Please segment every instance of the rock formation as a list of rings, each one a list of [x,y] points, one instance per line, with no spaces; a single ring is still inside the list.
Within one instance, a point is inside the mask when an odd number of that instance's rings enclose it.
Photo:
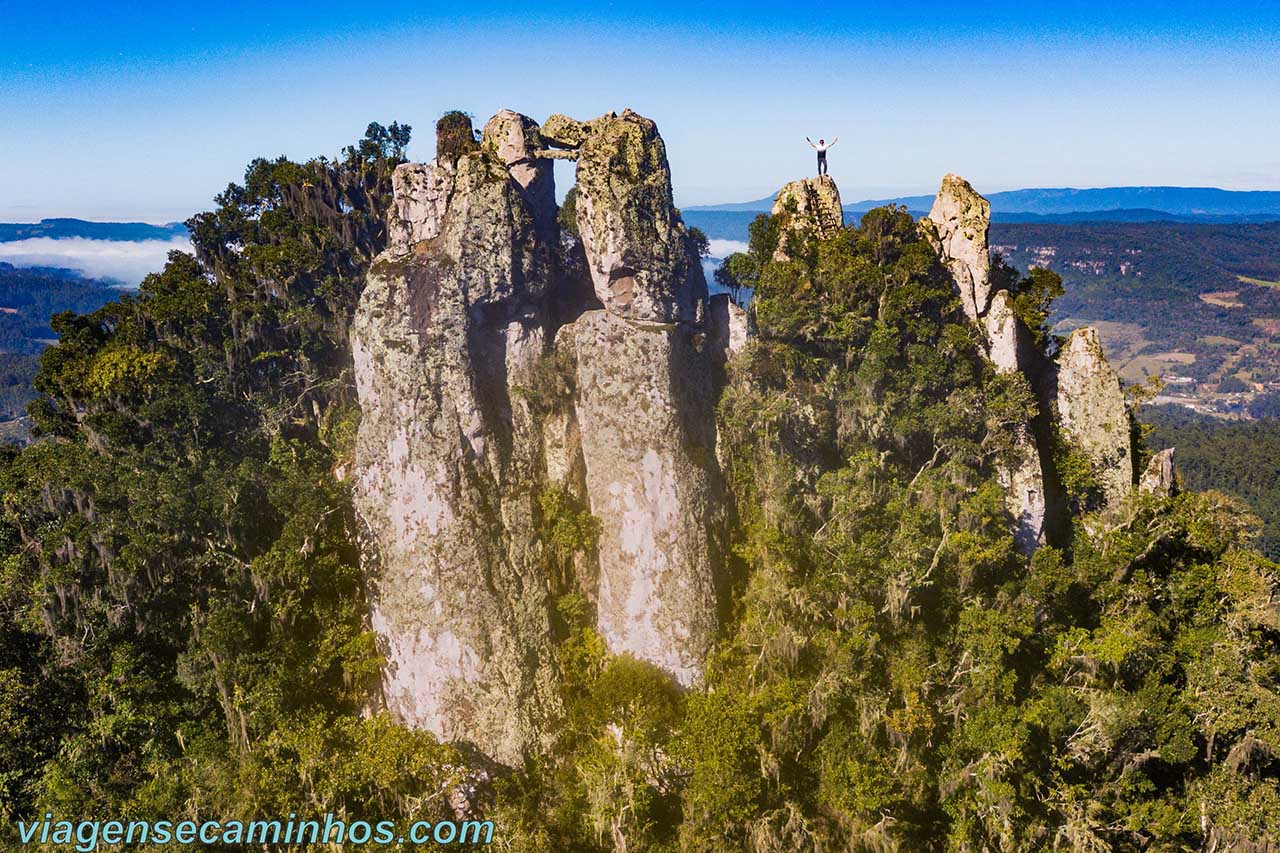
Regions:
[[[387,250],[372,264],[351,333],[362,416],[355,458],[355,502],[366,532],[362,546],[371,602],[371,622],[385,656],[384,693],[388,706],[403,722],[472,744],[509,765],[543,744],[559,710],[552,627],[553,580],[549,579],[538,498],[548,488],[563,488],[588,505],[602,528],[594,553],[578,556],[575,581],[597,606],[599,628],[611,650],[653,662],[687,685],[698,681],[717,628],[715,589],[721,503],[714,445],[717,365],[741,335],[742,322],[725,311],[723,334],[708,334],[706,283],[686,229],[673,206],[665,148],[653,122],[628,111],[581,123],[558,115],[543,125],[506,109],[489,120],[477,149],[396,170]],[[561,254],[551,158],[577,158],[577,220],[590,282],[575,281]],[[564,387],[564,396],[535,392],[551,381]]]
[[[944,177],[930,214],[919,222],[922,231],[938,251],[955,284],[966,316],[983,330],[988,358],[998,372],[1021,374],[1036,391],[1041,383],[1041,357],[1030,331],[1013,312],[1009,293],[1003,289],[991,295],[989,243],[990,205],[965,179],[950,173]],[[1038,414],[1021,427],[1018,444],[1011,457],[1002,461],[998,472],[1006,491],[1008,509],[1014,520],[1015,537],[1021,550],[1027,554],[1045,541],[1049,518],[1048,425],[1043,401]]]
[[[1021,427],[1016,455],[999,472],[1007,494],[1009,510],[1016,520],[1015,536],[1021,549],[1028,553],[1043,542],[1046,528],[1047,499],[1044,466],[1035,431],[1036,418]],[[1001,290],[992,298],[985,324],[988,340],[988,357],[997,371],[1021,374],[1030,381],[1035,374],[1037,355],[1032,334],[1013,313],[1007,291]]]
[[[1174,448],[1168,448],[1155,453],[1152,457],[1139,481],[1138,487],[1141,492],[1169,496],[1175,491]]]
[[[833,179],[826,175],[789,182],[777,194],[772,209],[772,216],[776,217],[779,237],[774,257],[776,261],[787,259],[787,246],[795,234],[807,231],[822,239],[836,232],[843,224],[843,210],[839,191]]]
[[[552,615],[554,598],[575,588],[596,606],[596,626],[610,651],[651,662],[685,685],[697,684],[718,629],[717,587],[724,546],[725,495],[717,463],[715,407],[729,355],[747,345],[750,315],[722,296],[710,300],[696,250],[674,206],[664,144],[653,121],[628,111],[581,122],[559,114],[542,124],[506,109],[488,121],[478,144],[454,115],[449,145],[429,164],[407,164],[396,170],[387,249],[371,266],[352,329],[355,372],[362,413],[354,469],[355,504],[365,527],[363,550],[374,630],[385,656],[384,691],[387,705],[402,721],[475,746],[508,765],[546,744],[560,711]],[[1064,433],[1095,462],[1110,502],[1132,488],[1133,473],[1124,397],[1091,331],[1073,334],[1055,367],[1038,347],[1004,290],[992,293],[986,240],[990,207],[964,180],[949,174],[923,229],[954,279],[966,313],[982,331],[993,368],[1027,377],[1041,404],[1000,466],[1019,545],[1028,552],[1044,541],[1054,508],[1050,413],[1056,402]],[[787,184],[776,201],[782,257],[799,232],[827,236],[841,226],[840,196],[833,180],[825,176]],[[597,541],[575,553],[570,571],[551,571],[542,497],[553,492],[589,508],[600,526]],[[554,158],[576,160],[576,238],[560,232],[551,165]],[[1172,480],[1162,467],[1150,477],[1156,489]]]
[[[390,217],[390,246],[372,265],[353,325],[353,351],[362,418],[356,449],[355,503],[368,531],[366,550],[373,625],[385,653],[384,693],[388,706],[400,719],[450,739],[473,741],[499,761],[514,762],[537,741],[545,719],[557,709],[550,624],[550,591],[537,555],[534,502],[540,477],[537,427],[528,403],[512,391],[536,370],[545,346],[544,306],[553,278],[554,202],[548,208],[550,164],[533,160],[528,120],[505,112],[490,122],[482,150],[424,165],[402,165],[394,175],[395,204]]]
[[[947,174],[927,219],[922,222],[928,235],[945,259],[958,288],[966,315],[974,321],[986,314],[990,293],[990,258],[988,244],[988,234],[990,222],[990,204],[966,181],[956,174]]]
[[[686,328],[642,329],[606,310],[588,312],[560,332],[575,358],[577,393],[574,400],[591,510],[601,523],[597,595],[598,628],[612,653],[629,653],[669,671],[685,686],[700,682],[703,660],[716,635],[714,520],[720,512],[714,472],[715,423],[711,365],[707,354],[698,350]]]
[[[701,323],[705,309],[706,285],[696,253],[691,254],[686,231],[674,207],[665,147],[654,122],[628,110],[619,116],[611,113],[586,123],[575,123],[560,115],[550,122],[558,140],[570,139],[578,156],[576,217],[597,299],[613,315],[634,320],[661,323]]]
[[[708,292],[697,256],[673,206],[665,148],[653,122],[628,111],[619,116],[611,113],[574,128],[558,118],[556,138],[578,141],[576,217],[600,309],[587,312],[560,332],[576,366],[576,409],[591,510],[601,522],[598,627],[612,651],[630,653],[672,672],[684,685],[696,683],[716,632],[715,574],[718,557],[713,546],[718,514],[712,353],[702,338]]]
[[[729,356],[742,350],[751,336],[750,319],[747,311],[732,301],[728,294],[718,294],[709,298],[708,332],[712,358],[720,362],[725,361]]]
[[[1102,491],[1106,505],[1113,506],[1132,491],[1134,483],[1131,424],[1127,404],[1119,378],[1107,362],[1096,330],[1086,327],[1072,332],[1058,357],[1057,396],[1060,423],[1064,433],[1089,459]]]
[[[990,205],[959,175],[946,175],[929,216],[920,221],[922,232],[935,245],[957,288],[965,314],[984,331],[988,358],[997,370],[1024,375],[1037,399],[1039,410],[1024,430],[1017,454],[999,472],[1008,491],[1009,509],[1015,518],[1019,546],[1028,553],[1056,532],[1060,536],[1067,509],[1054,465],[1055,427],[1086,456],[1100,484],[1104,506],[1113,506],[1132,491],[1134,478],[1130,419],[1120,381],[1105,359],[1095,330],[1082,328],[1071,335],[1054,363],[1036,346],[1032,335],[1013,310],[1011,293],[993,289],[988,241]],[[1056,425],[1050,421],[1055,407],[1059,418]]]

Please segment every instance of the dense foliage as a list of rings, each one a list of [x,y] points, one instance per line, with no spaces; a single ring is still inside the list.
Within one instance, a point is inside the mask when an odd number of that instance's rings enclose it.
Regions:
[[[550,752],[494,779],[474,801],[498,825],[496,847],[507,850],[1210,850],[1274,837],[1280,818],[1280,568],[1249,548],[1259,526],[1237,501],[1217,492],[1136,496],[1123,506],[1075,519],[1070,547],[1021,556],[1013,544],[997,469],[1013,457],[1036,400],[1023,376],[994,373],[936,254],[903,208],[881,208],[824,240],[793,234],[777,259],[778,230],[767,216],[752,225],[750,250],[727,261],[725,279],[753,291],[757,337],[730,362],[719,414],[721,460],[731,498],[733,555],[725,629],[702,688],[686,691],[652,666],[607,652],[582,594],[561,595],[557,626],[565,711]],[[334,473],[348,464],[356,413],[346,335],[367,264],[381,247],[392,169],[402,159],[408,128],[377,126],[336,160],[258,161],[190,225],[196,255],[177,254],[134,295],[54,324],[62,342],[41,357],[35,445],[0,458],[4,500],[0,522],[0,812],[7,819],[32,815],[219,818],[330,812],[351,816],[437,816],[473,757],[392,723],[377,703],[378,654],[367,629],[348,489]],[[565,493],[549,489],[537,499],[556,589],[570,589],[575,557],[594,548],[597,522]],[[1017,311],[1046,346],[1056,276],[996,267]]]
[[[722,450],[736,509],[737,603],[704,689],[683,694],[652,670],[627,658],[610,660],[589,627],[564,645],[571,718],[557,754],[514,778],[501,794],[499,814],[517,849],[877,850],[1214,849],[1271,837],[1280,821],[1277,682],[1280,568],[1249,549],[1257,524],[1238,502],[1218,493],[1140,496],[1106,516],[1079,517],[1070,549],[1041,548],[1029,562],[1013,546],[994,469],[1035,404],[1021,377],[995,375],[980,356],[974,328],[963,321],[951,285],[904,210],[883,209],[827,241],[789,242],[790,261],[773,260],[778,234],[767,216],[753,224],[750,252],[728,259],[725,277],[754,288],[759,337],[731,363],[732,381],[721,402]],[[1037,270],[1023,278],[1000,267],[1021,314],[1047,343],[1045,316],[1061,282]]]
[[[35,386],[45,398],[33,412],[38,442],[3,459],[0,576],[3,632],[0,813],[6,820],[48,810],[63,816],[213,818],[288,815],[291,811],[386,816],[437,811],[450,753],[427,735],[398,729],[372,701],[379,662],[369,631],[352,534],[349,497],[332,472],[349,455],[355,414],[345,333],[368,262],[381,247],[392,169],[402,160],[408,127],[371,125],[365,138],[334,160],[258,160],[217,199],[217,208],[188,222],[197,257],[175,252],[163,272],[146,278],[139,291],[85,315],[62,314],[53,321],[61,342],[44,353]]]

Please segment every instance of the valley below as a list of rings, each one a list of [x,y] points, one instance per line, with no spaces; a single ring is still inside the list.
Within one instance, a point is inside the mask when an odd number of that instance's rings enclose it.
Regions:
[[[1271,412],[1280,387],[1280,223],[1099,222],[1050,224],[992,222],[991,249],[1016,268],[1044,267],[1062,276],[1066,292],[1055,304],[1052,319],[1058,335],[1088,325],[1098,329],[1106,355],[1127,385],[1160,381],[1156,402],[1181,405],[1200,414],[1229,419],[1258,417]],[[689,210],[687,221],[706,232],[714,248],[746,241],[753,212]]]

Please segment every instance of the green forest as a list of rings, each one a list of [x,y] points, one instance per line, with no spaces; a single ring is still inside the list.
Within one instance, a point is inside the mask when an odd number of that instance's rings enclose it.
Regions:
[[[93,278],[85,278],[70,270],[39,268],[19,268],[0,261],[0,442],[24,441],[29,437],[25,423],[21,422],[28,403],[36,397],[33,386],[38,364],[38,354],[56,337],[49,319],[60,312],[87,313],[116,298],[120,294],[106,283]]]
[[[777,260],[778,226],[766,215],[753,222],[749,251],[731,258],[725,275],[753,292],[757,338],[731,360],[718,414],[733,512],[725,628],[702,687],[686,691],[654,666],[607,652],[583,597],[562,596],[557,660],[564,710],[552,748],[511,769],[397,724],[379,703],[379,653],[367,624],[349,484],[345,483],[358,418],[347,333],[368,265],[385,244],[392,171],[403,160],[410,129],[392,122],[330,158],[257,160],[188,225],[195,253],[177,253],[136,292],[52,320],[59,341],[39,357],[31,446],[0,448],[0,814],[6,823],[39,815],[185,819],[327,814],[374,819],[451,817],[450,791],[487,776],[471,807],[495,823],[494,849],[512,851],[1221,850],[1280,839],[1280,571],[1255,548],[1263,525],[1237,496],[1190,488],[1170,496],[1135,494],[1125,505],[1098,512],[1087,471],[1077,472],[1070,536],[1026,559],[1014,546],[998,475],[1038,403],[1022,376],[995,373],[937,255],[904,208],[879,208],[824,239],[793,236]],[[1008,271],[1018,312],[1047,347],[1054,277]],[[542,533],[548,573],[589,543],[589,522],[565,526],[548,508]]]
[[[82,277],[73,271],[47,268],[19,268],[0,261],[0,352],[38,354],[55,335],[49,323],[51,316],[61,312],[87,313],[116,298],[119,293],[101,280]]]
[[[1177,471],[1187,488],[1195,490],[1216,489],[1245,500],[1265,523],[1257,546],[1271,559],[1280,559],[1280,421],[1273,415],[1257,420],[1227,420],[1201,415],[1179,406],[1148,406],[1140,411],[1140,418],[1152,428],[1147,442],[1154,450],[1175,447]]]
[[[1145,342],[1127,341],[1103,329],[1109,355],[1113,358],[1133,346],[1127,357],[1173,352],[1191,354],[1195,360],[1166,369],[1204,382],[1227,362],[1257,381],[1280,381],[1280,359],[1273,320],[1280,312],[1280,223],[1224,224],[1106,222],[1061,224],[997,223],[992,226],[992,242],[1014,266],[1044,265],[1063,275],[1067,292],[1055,307],[1055,320],[1073,321],[1073,325],[1099,321],[1135,325]]]

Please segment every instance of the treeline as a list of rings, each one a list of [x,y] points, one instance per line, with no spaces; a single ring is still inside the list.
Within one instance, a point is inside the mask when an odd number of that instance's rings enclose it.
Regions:
[[[43,351],[35,386],[43,399],[32,409],[35,442],[22,450],[0,448],[0,814],[7,834],[15,821],[51,811],[62,817],[212,818],[320,814],[429,818],[446,813],[444,779],[462,763],[427,734],[403,730],[380,711],[379,657],[368,629],[348,489],[332,472],[348,461],[356,416],[347,329],[368,263],[383,245],[391,172],[402,161],[409,129],[371,125],[366,137],[333,159],[256,161],[217,198],[214,209],[189,220],[195,255],[173,252],[165,269],[95,310],[53,318],[59,343]]]
[[[33,382],[38,368],[38,357],[34,355],[0,352],[0,422],[12,421],[20,418],[24,414],[27,403],[35,397]]]
[[[46,218],[37,223],[0,223],[0,241],[15,241],[42,237],[58,239],[76,237],[89,239],[131,241],[146,240],[165,240],[186,236],[185,226],[179,223],[162,225],[134,222],[127,223],[97,222],[68,218]]]

